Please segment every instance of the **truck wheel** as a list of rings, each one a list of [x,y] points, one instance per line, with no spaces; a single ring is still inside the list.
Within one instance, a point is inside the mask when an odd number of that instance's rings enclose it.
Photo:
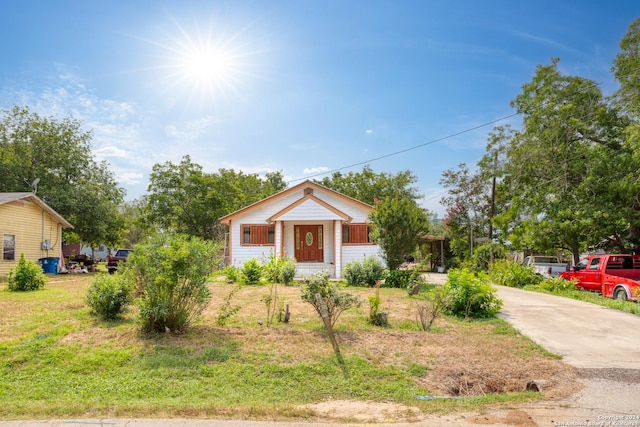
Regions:
[[[627,300],[627,296],[626,291],[624,288],[618,288],[615,290],[614,297],[615,299],[625,301]]]

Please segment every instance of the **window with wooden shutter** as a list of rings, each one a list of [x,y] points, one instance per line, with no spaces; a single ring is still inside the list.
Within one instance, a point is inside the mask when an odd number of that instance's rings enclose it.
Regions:
[[[369,235],[370,233],[370,228],[368,224],[349,224],[347,225],[343,225],[342,232],[342,242],[345,244],[370,244],[370,239]]]
[[[275,227],[272,225],[241,225],[242,237],[242,245],[265,245],[272,246],[275,242]]]

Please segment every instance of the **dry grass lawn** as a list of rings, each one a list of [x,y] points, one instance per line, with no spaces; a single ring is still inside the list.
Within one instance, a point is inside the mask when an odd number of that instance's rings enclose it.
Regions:
[[[428,390],[428,395],[454,397],[467,396],[495,396],[486,402],[477,399],[475,405],[500,405],[501,400],[494,395],[523,392],[528,381],[535,380],[545,385],[539,397],[529,394],[524,399],[559,399],[575,392],[578,387],[575,370],[543,350],[500,320],[468,322],[448,317],[439,318],[430,332],[421,331],[417,325],[415,301],[402,289],[381,289],[382,309],[389,313],[390,326],[384,329],[367,324],[368,310],[367,297],[374,293],[373,289],[349,287],[348,292],[360,295],[365,303],[359,308],[346,311],[336,324],[336,335],[344,358],[356,356],[378,366],[401,366],[412,372],[416,385]],[[244,286],[231,301],[242,308],[224,327],[218,326],[216,321],[226,297],[234,286],[220,279],[210,284],[213,296],[201,319],[185,334],[151,338],[141,333],[135,321],[136,309],[131,306],[123,321],[107,324],[91,318],[83,301],[92,274],[86,275],[51,276],[46,287],[46,298],[36,298],[33,293],[9,293],[4,283],[0,285],[0,345],[14,343],[46,328],[38,323],[38,319],[44,319],[56,328],[56,316],[63,316],[67,330],[60,342],[66,344],[98,345],[108,342],[116,346],[120,343],[143,349],[170,341],[172,345],[188,347],[192,355],[211,347],[212,337],[221,342],[239,342],[237,351],[263,354],[263,360],[283,366],[305,362],[310,363],[332,356],[333,351],[319,318],[311,306],[301,300],[299,286],[277,286],[278,297],[289,306],[291,317],[289,324],[275,322],[267,328],[267,308],[261,298],[269,293],[269,286]],[[438,406],[428,402],[416,400],[416,406],[407,407],[389,401],[390,408],[377,403],[367,408],[367,403],[356,400],[325,401],[303,406],[307,415],[314,414],[316,419],[364,420],[357,415],[364,412],[372,414],[375,421],[406,419],[415,420],[419,413],[447,410],[469,410],[465,404]],[[377,414],[374,408],[381,410],[387,415]],[[506,402],[513,404],[521,399]]]

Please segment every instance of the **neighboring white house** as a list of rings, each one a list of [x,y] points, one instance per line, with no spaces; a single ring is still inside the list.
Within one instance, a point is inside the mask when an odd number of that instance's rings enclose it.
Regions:
[[[345,264],[356,260],[360,261],[369,256],[374,256],[380,259],[380,247],[369,241],[368,215],[374,207],[308,180],[221,218],[221,222],[229,226],[227,246],[227,262],[238,267],[248,259],[255,258],[260,261],[265,260],[272,254],[276,257],[286,256],[296,258],[299,276],[320,271],[328,271],[333,278],[341,278]]]

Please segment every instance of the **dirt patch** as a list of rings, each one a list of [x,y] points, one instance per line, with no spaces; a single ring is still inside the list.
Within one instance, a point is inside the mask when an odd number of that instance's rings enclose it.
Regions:
[[[373,402],[346,400],[337,400],[308,405],[306,405],[301,408],[310,410],[322,418],[334,421],[347,422],[378,423],[401,422],[415,422],[423,419],[422,411],[418,408],[389,402]]]

